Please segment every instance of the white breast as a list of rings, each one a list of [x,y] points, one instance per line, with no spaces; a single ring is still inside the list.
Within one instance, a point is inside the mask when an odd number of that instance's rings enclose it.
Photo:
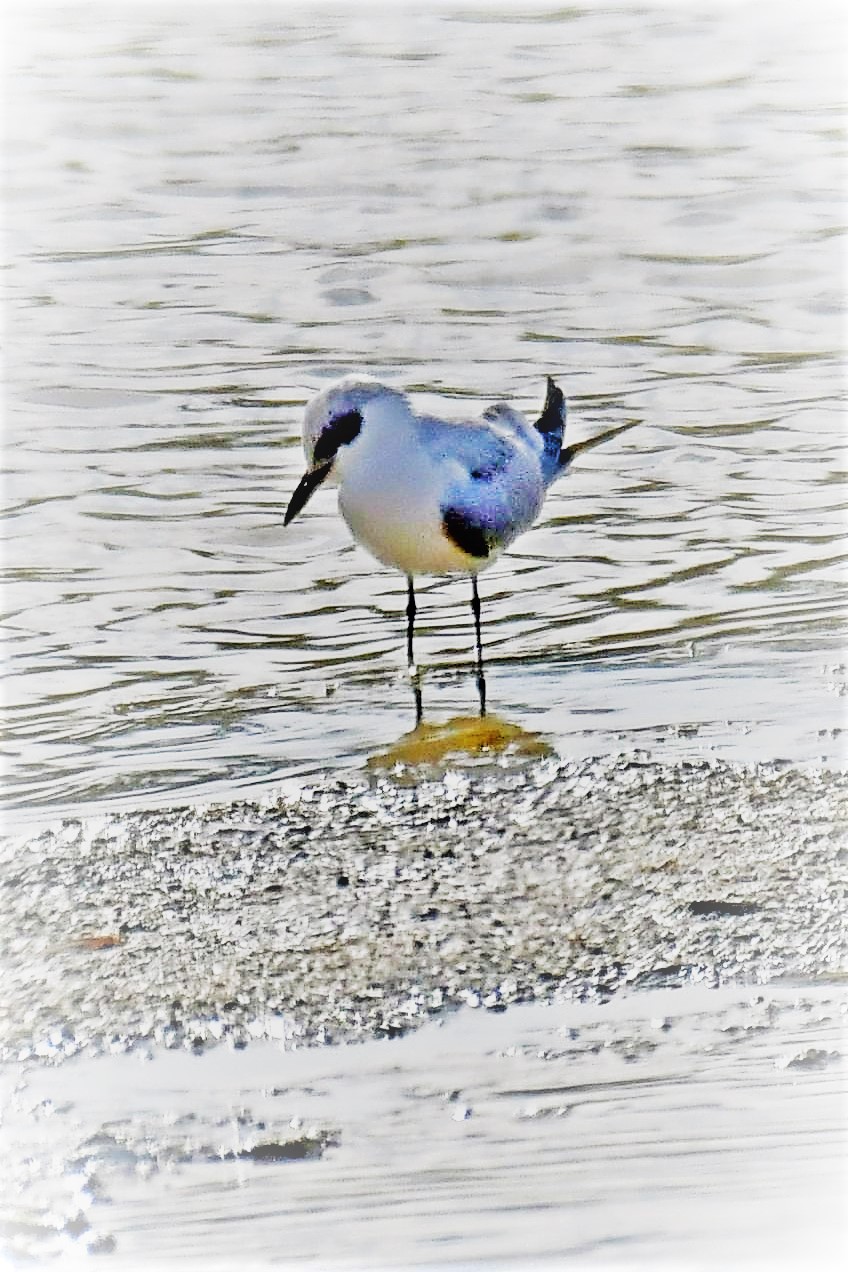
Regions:
[[[480,568],[480,564],[456,547],[444,533],[441,508],[449,474],[445,464],[437,462],[425,451],[403,444],[402,438],[384,437],[380,446],[365,431],[337,462],[339,482],[339,508],[354,538],[380,561],[409,575],[461,572],[466,574]]]

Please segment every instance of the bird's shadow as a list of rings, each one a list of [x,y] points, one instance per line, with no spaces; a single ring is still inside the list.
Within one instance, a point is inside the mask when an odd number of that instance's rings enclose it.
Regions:
[[[526,730],[495,715],[489,714],[483,716],[458,716],[439,724],[422,721],[386,749],[373,753],[366,763],[370,770],[387,770],[399,765],[410,767],[442,765],[457,760],[495,757],[506,752],[519,757],[542,757],[554,754],[554,749],[541,734]]]

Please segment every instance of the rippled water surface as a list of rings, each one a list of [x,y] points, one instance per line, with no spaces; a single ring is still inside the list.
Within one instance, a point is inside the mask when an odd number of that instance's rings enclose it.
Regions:
[[[549,11],[440,8],[425,12],[191,6],[60,9],[49,23],[19,17],[9,75],[7,339],[6,611],[13,804],[35,808],[227,788],[359,761],[409,727],[413,703],[402,677],[404,582],[353,546],[327,491],[285,532],[281,513],[302,468],[298,437],[302,403],[335,376],[360,367],[410,392],[427,408],[474,415],[497,398],[534,411],[550,371],[570,398],[572,438],[636,415],[644,425],[586,458],[550,496],[540,525],[482,578],[492,706],[512,721],[544,732],[568,755],[639,743],[834,762],[841,755],[840,557],[845,505],[840,438],[843,132],[836,9],[706,5]],[[420,593],[426,705],[436,718],[473,707],[467,585],[438,581]]]
[[[835,1269],[844,1266],[844,1226],[839,1219],[845,1179],[844,1069],[845,1007],[826,989],[752,995],[691,989],[621,997],[608,1006],[520,1007],[502,1016],[467,1010],[404,1041],[313,1053],[283,1050],[272,1043],[197,1056],[160,1048],[27,1073],[9,1094],[9,1140],[25,1158],[13,1174],[12,1247],[31,1256],[66,1255],[61,1267],[91,1267],[90,1251],[113,1272],[175,1267],[229,1272],[232,1266],[331,1269],[336,1272],[413,1268],[463,1272],[504,1269],[798,1268]]]

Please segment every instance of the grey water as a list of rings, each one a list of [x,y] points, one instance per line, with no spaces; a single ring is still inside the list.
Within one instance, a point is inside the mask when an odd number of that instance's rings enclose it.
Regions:
[[[544,733],[563,754],[597,754],[633,745],[815,763],[842,763],[845,486],[843,480],[844,124],[837,16],[832,8],[688,5],[548,8],[287,6],[58,7],[48,23],[19,12],[12,23],[6,87],[6,344],[4,533],[8,798],[15,815],[230,791],[353,765],[412,726],[412,700],[402,674],[404,582],[353,546],[327,491],[284,533],[281,513],[301,470],[301,405],[334,376],[362,368],[447,413],[476,414],[495,399],[538,410],[548,372],[566,389],[573,439],[634,416],[644,424],[585,460],[550,496],[539,525],[481,579],[491,707],[512,722]],[[428,715],[438,720],[474,709],[467,584],[432,580],[422,588],[420,650]]]
[[[45,1069],[7,1094],[7,1137],[22,1164],[9,1174],[12,1238],[23,1269],[36,1254],[46,1267],[140,1269],[318,1268],[346,1272],[412,1267],[450,1270],[594,1268],[838,1268],[844,1266],[845,1123],[843,1119],[845,1010],[829,990],[747,993],[692,988],[623,995],[607,1005],[521,1006],[502,1016],[470,1009],[401,1041],[314,1052],[285,1049],[278,1041],[198,1056],[160,1049],[72,1062],[60,1071]]]

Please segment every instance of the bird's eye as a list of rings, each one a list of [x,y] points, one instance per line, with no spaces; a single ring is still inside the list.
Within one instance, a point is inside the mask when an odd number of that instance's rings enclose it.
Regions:
[[[337,417],[327,424],[321,432],[315,444],[312,461],[316,464],[325,462],[334,458],[341,446],[351,443],[359,433],[362,425],[362,414],[357,410],[353,410]]]

